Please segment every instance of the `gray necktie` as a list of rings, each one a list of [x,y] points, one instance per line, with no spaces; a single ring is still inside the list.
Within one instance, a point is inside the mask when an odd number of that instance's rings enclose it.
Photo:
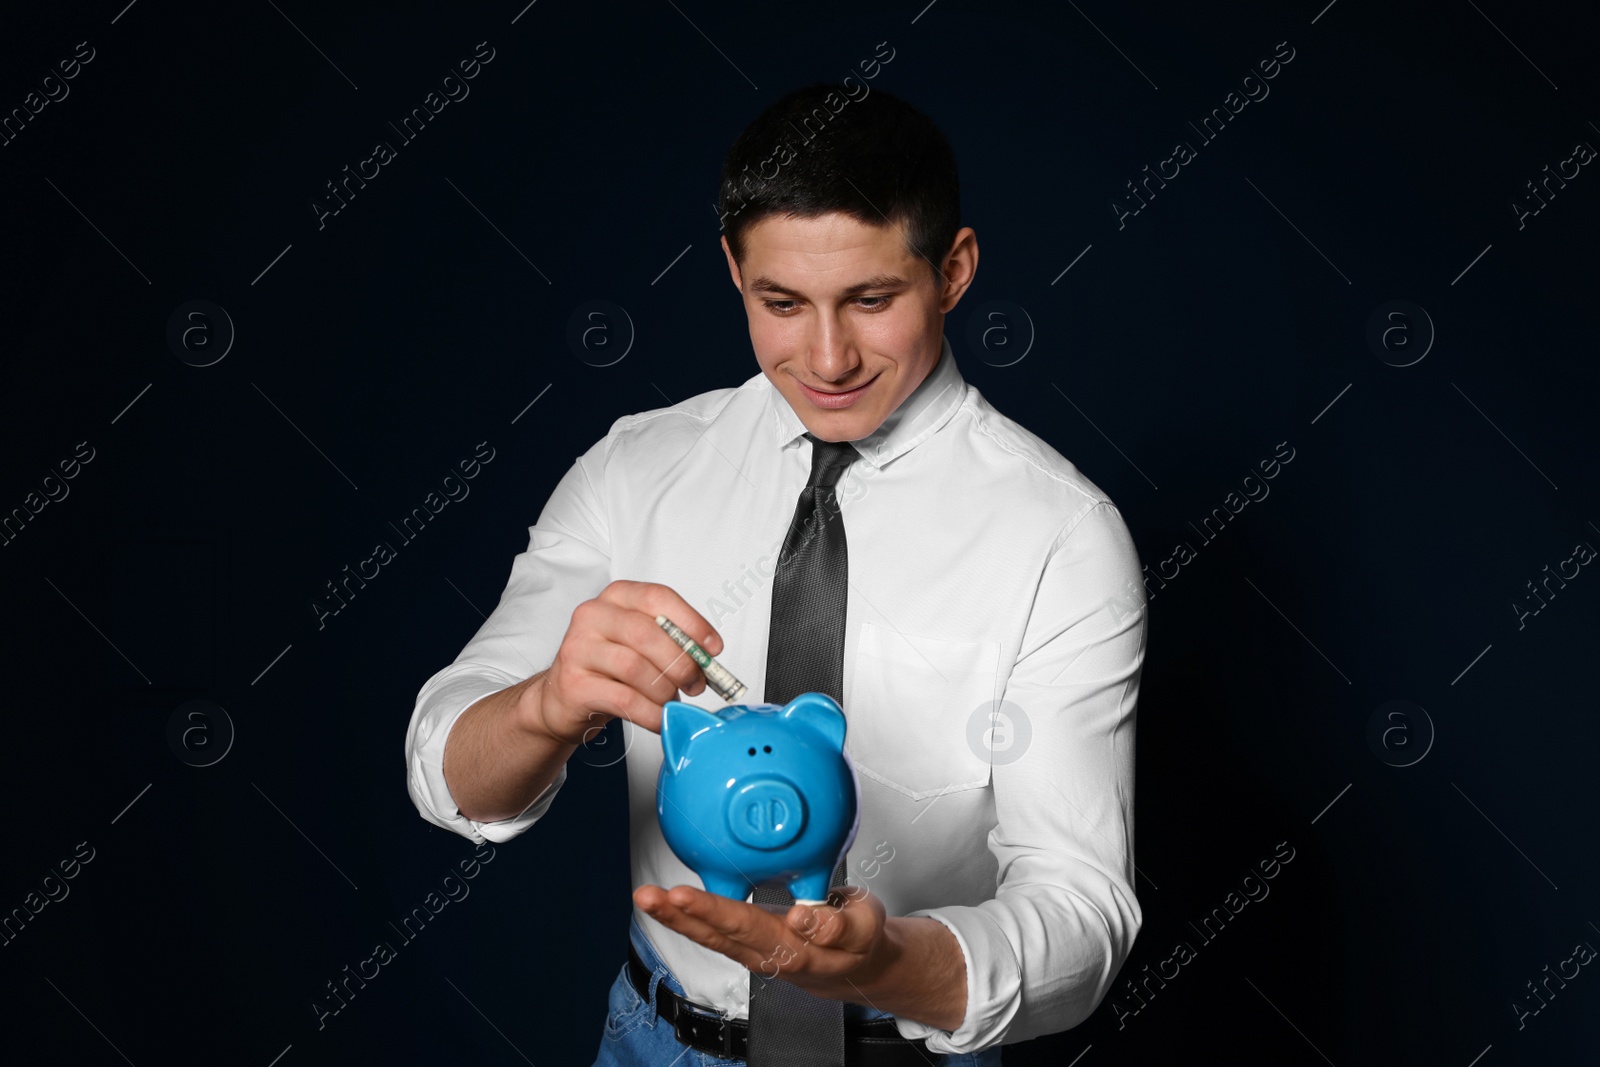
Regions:
[[[841,704],[848,573],[845,529],[833,488],[859,454],[849,442],[823,442],[806,433],[812,449],[811,475],[800,495],[775,571],[765,690],[765,702],[782,705],[804,692],[823,692]],[[752,971],[750,981],[747,1063],[752,1067],[844,1067],[843,1002],[816,997],[783,979],[781,972],[774,978]],[[762,886],[755,889],[752,902],[787,907],[795,902],[786,888]],[[842,886],[846,877],[842,856],[829,884]]]

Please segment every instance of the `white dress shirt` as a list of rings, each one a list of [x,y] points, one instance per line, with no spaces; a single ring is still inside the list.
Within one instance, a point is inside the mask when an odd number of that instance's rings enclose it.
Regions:
[[[873,434],[854,443],[860,454],[836,488],[847,534],[849,576],[842,705],[862,798],[858,834],[847,856],[848,882],[878,893],[890,916],[930,916],[951,930],[966,961],[965,1019],[951,1032],[897,1016],[898,1031],[940,1053],[968,1053],[1073,1027],[1106,995],[1142,924],[1132,865],[1135,714],[1146,632],[1141,566],[1121,514],[1105,494],[1046,442],[994,409],[960,374],[947,337],[933,371]],[[482,823],[461,816],[441,772],[446,739],[458,715],[479,698],[527,678],[551,664],[575,608],[617,578],[667,584],[703,614],[725,639],[720,661],[749,686],[746,703],[760,702],[764,687],[774,565],[811,465],[805,426],[762,373],[741,384],[621,418],[561,478],[515,559],[499,604],[456,659],[421,686],[406,738],[407,788],[424,819],[476,841],[506,842],[547,815],[567,769],[517,817]],[[664,842],[655,809],[661,738],[624,721],[633,883],[702,885]],[[694,1001],[744,1019],[750,970],[635,911],[652,943]],[[710,688],[686,701],[713,711],[724,704]]]

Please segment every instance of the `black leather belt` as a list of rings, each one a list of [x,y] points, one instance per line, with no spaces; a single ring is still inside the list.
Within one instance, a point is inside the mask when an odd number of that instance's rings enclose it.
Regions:
[[[714,1011],[678,995],[663,983],[657,983],[656,1008],[658,1016],[670,1023],[677,1040],[694,1048],[727,1057],[746,1058],[748,1043],[748,1024],[745,1020],[725,1019]],[[847,1020],[845,1024],[846,1067],[928,1067],[940,1063],[940,1054],[929,1052],[922,1040],[908,1040],[900,1035],[891,1017],[871,1020]],[[643,962],[630,941],[629,950],[629,977],[636,991],[648,1002],[651,971]]]

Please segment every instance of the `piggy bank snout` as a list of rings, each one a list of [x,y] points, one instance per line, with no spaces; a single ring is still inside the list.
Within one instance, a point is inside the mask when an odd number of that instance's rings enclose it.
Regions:
[[[803,830],[806,819],[805,803],[799,790],[785,778],[771,775],[763,775],[740,783],[733,791],[727,807],[728,827],[734,838],[748,847],[763,850],[780,849],[794,841]]]

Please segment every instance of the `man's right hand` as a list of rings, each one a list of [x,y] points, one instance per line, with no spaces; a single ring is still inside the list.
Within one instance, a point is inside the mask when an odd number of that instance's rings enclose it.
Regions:
[[[655,622],[655,615],[665,616],[694,638],[710,656],[721,655],[724,645],[719,633],[673,589],[661,584],[616,579],[595,598],[581,603],[576,609],[552,665],[530,689],[523,709],[531,728],[576,746],[593,739],[611,718],[621,717],[659,734],[663,704],[681,693],[696,696],[707,687],[701,667]]]

